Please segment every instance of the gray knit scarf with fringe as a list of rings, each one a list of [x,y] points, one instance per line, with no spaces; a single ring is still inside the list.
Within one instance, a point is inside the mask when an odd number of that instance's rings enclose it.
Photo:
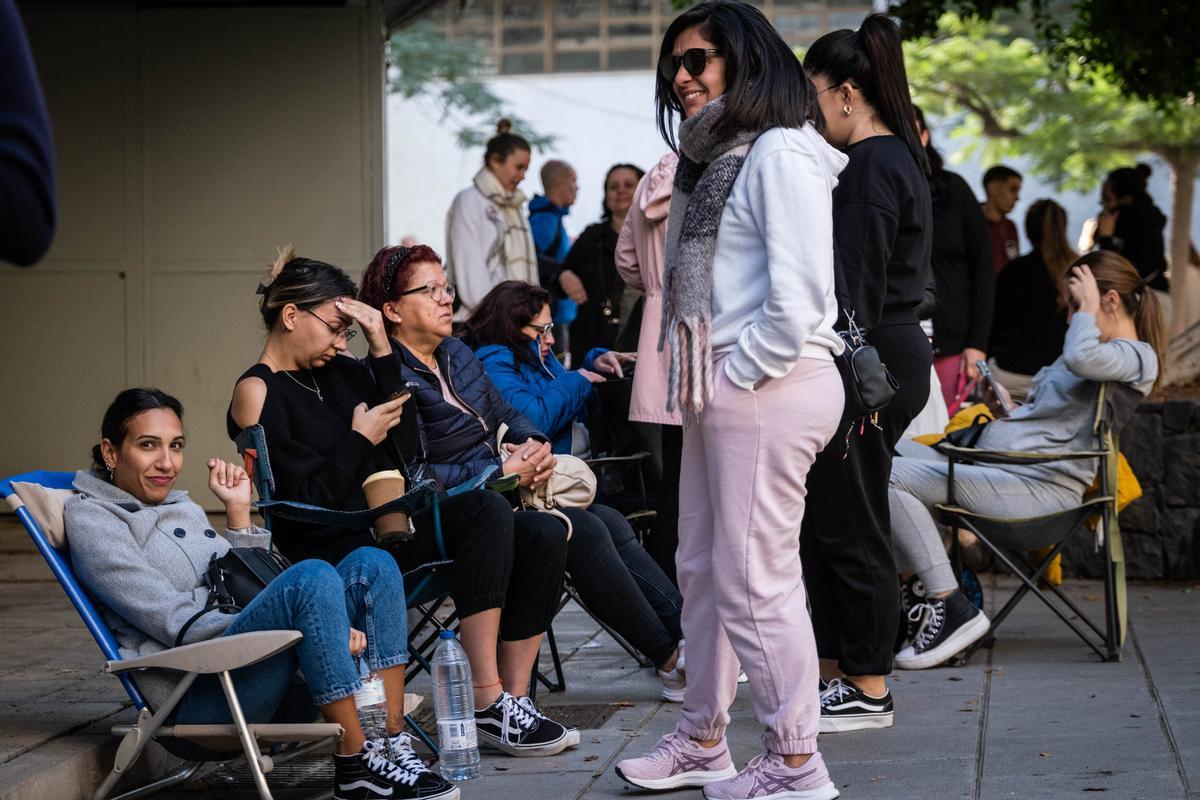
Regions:
[[[677,404],[698,414],[713,394],[711,333],[712,269],[720,222],[728,197],[751,146],[763,131],[741,131],[728,140],[716,140],[711,130],[725,110],[724,94],[681,123],[679,130],[680,154],[673,185],[665,250],[663,315],[658,347],[661,353],[665,343],[671,344],[666,410],[674,411]]]

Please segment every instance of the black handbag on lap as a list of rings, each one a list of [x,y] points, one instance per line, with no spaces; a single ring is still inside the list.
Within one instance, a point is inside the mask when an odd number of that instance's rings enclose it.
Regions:
[[[205,608],[193,615],[181,628],[175,640],[176,648],[182,644],[185,634],[200,617],[214,609],[227,614],[236,614],[246,607],[272,580],[292,565],[289,560],[269,549],[258,547],[231,548],[224,556],[218,558],[215,553],[210,560],[206,577],[210,592]]]

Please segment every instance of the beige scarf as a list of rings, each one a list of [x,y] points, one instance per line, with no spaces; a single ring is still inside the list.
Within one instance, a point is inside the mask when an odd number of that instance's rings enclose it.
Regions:
[[[474,177],[474,186],[493,203],[488,212],[489,219],[497,226],[497,236],[488,252],[487,258],[489,262],[496,256],[504,266],[508,279],[527,282],[535,285],[539,284],[536,253],[524,209],[525,196],[519,189],[511,193],[506,192],[492,172],[484,166]]]

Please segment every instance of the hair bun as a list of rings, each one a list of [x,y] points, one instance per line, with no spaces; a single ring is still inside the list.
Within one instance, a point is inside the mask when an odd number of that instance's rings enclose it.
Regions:
[[[292,245],[289,244],[282,247],[277,247],[277,256],[272,265],[269,277],[269,282],[273,282],[279,276],[286,264],[296,257],[295,251]]]
[[[501,118],[497,123],[496,129],[498,135],[504,135],[510,133],[512,129],[512,121],[506,118]]]

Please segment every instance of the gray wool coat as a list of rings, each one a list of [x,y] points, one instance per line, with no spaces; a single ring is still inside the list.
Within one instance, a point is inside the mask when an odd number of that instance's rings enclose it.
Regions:
[[[222,557],[232,547],[270,547],[270,532],[256,527],[240,532],[227,529],[221,536],[211,527],[205,511],[182,491],[172,490],[161,504],[147,505],[91,472],[77,471],[73,485],[78,492],[65,503],[64,519],[71,563],[76,575],[98,606],[117,640],[122,658],[131,658],[157,652],[171,647],[182,625],[205,605],[209,593],[204,579],[211,556]],[[135,674],[135,680],[153,709],[158,707],[179,680],[180,672],[153,670]],[[235,616],[214,611],[199,618],[188,631],[185,644],[219,637]]]

